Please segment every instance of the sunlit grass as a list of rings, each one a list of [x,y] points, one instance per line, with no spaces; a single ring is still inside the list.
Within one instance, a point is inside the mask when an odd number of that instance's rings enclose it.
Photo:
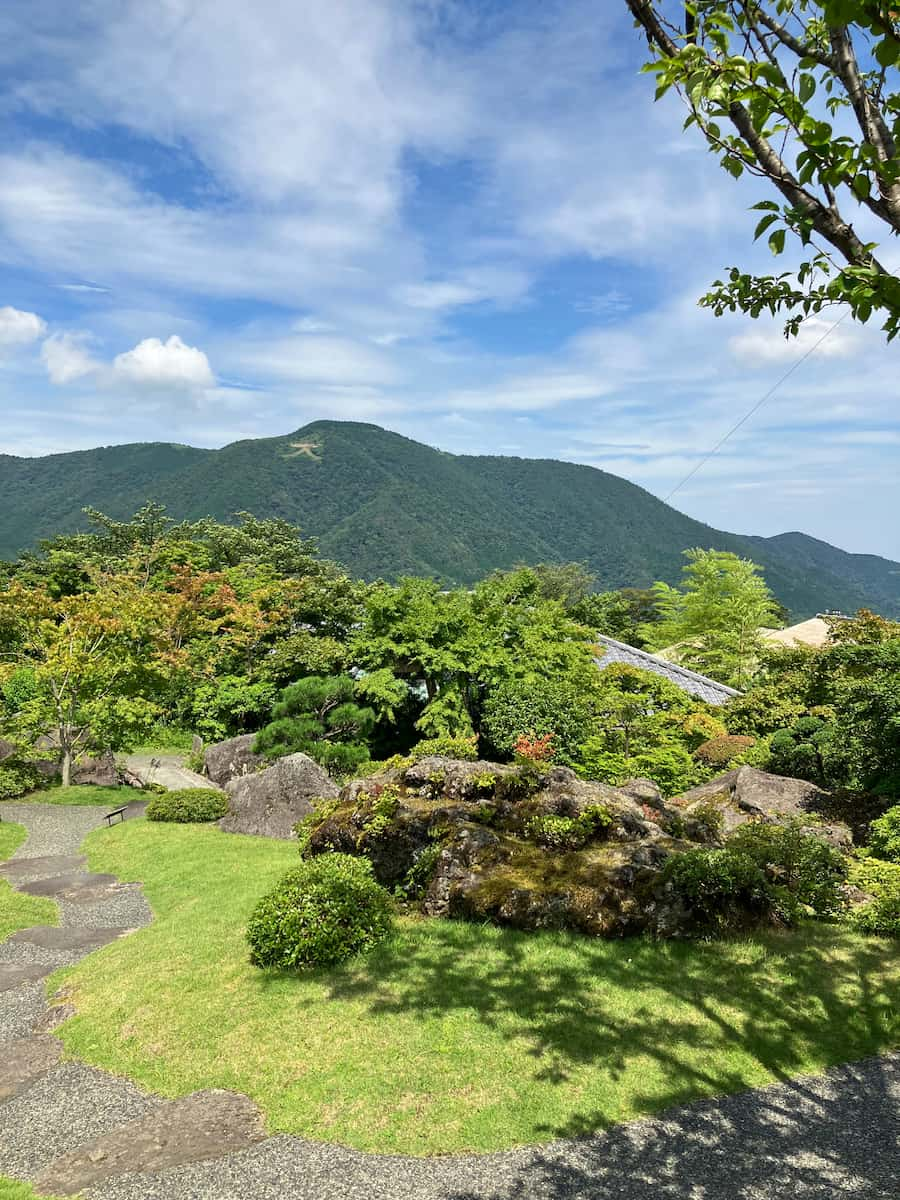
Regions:
[[[69,1053],[130,1077],[169,1097],[212,1086],[245,1091],[261,1106],[270,1128],[383,1152],[432,1153],[496,1149],[578,1133],[704,1096],[739,1090],[858,1058],[900,1043],[900,966],[895,945],[828,926],[754,940],[707,944],[601,941],[560,934],[531,935],[464,923],[404,918],[393,941],[344,968],[296,976],[256,970],[248,964],[243,928],[255,900],[297,859],[295,845],[223,833],[215,828],[156,825],[140,821],[93,832],[85,843],[92,869],[142,881],[157,918],[152,926],[106,947],[54,978],[67,983],[79,1014],[58,1031]]]
[[[0,880],[0,943],[18,930],[37,924],[57,924],[59,916],[57,904],[45,897],[36,897],[16,892],[6,880]],[[0,822],[0,861],[7,860],[25,840],[28,831],[21,825],[9,822]],[[0,1197],[4,1196],[0,1189]]]

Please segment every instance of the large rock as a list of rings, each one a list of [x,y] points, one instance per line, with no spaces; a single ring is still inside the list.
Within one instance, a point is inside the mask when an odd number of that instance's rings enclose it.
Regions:
[[[824,824],[812,815],[827,808],[829,794],[810,782],[799,779],[771,774],[745,765],[729,771],[669,801],[670,805],[688,816],[712,806],[720,811],[726,836],[744,823],[761,820],[776,823],[796,820],[809,821],[808,831],[839,847],[848,847],[852,840],[849,828],[841,823]]]
[[[313,810],[312,801],[319,799],[331,800],[339,798],[339,789],[321,767],[305,754],[298,753],[281,758],[265,770],[234,779],[226,785],[225,790],[229,798],[229,814],[218,823],[227,832],[250,834],[285,839],[294,837],[294,825]]]
[[[260,770],[265,764],[265,759],[252,751],[256,735],[251,733],[228,739],[210,746],[205,751],[203,771],[215,785],[223,788],[231,781]]]
[[[564,767],[539,772],[486,762],[468,763],[436,757],[345,786],[338,804],[324,809],[311,832],[308,854],[336,851],[368,856],[380,881],[419,900],[426,914],[487,920],[526,929],[569,928],[600,936],[619,936],[646,927],[643,894],[651,898],[653,879],[678,843],[646,816],[640,803],[626,791],[580,779]],[[575,836],[571,844],[547,845],[537,831],[546,817],[552,833],[569,830]],[[599,812],[602,819],[594,826],[589,819]]]
[[[72,784],[79,785],[116,786],[120,781],[120,775],[113,752],[106,751],[99,755],[87,755],[75,763],[72,772]]]

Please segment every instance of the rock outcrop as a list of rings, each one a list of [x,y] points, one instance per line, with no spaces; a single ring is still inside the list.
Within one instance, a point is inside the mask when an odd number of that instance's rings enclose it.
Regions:
[[[427,914],[488,920],[525,929],[568,928],[595,935],[616,936],[639,931],[648,924],[642,894],[654,905],[649,889],[665,860],[682,844],[646,815],[642,805],[624,790],[580,779],[563,767],[540,772],[486,762],[467,763],[436,757],[345,786],[336,805],[323,806],[311,822],[308,854],[336,850],[368,856],[381,883],[416,897]],[[640,787],[641,794],[657,794]]]
[[[218,824],[226,832],[249,834],[285,839],[294,837],[294,825],[313,811],[312,800],[335,800],[339,795],[339,789],[321,767],[305,754],[298,753],[281,758],[265,770],[233,779],[224,787],[229,799],[229,812]]]
[[[486,920],[525,929],[572,929],[607,938],[645,931],[679,933],[690,915],[676,909],[660,874],[671,854],[698,846],[720,846],[731,831],[748,820],[814,819],[809,811],[824,794],[811,785],[742,767],[670,802],[663,801],[654,783],[636,779],[619,788],[581,779],[565,768],[536,769],[433,757],[345,785],[336,801],[315,805],[307,825],[306,855],[339,851],[368,857],[380,882],[407,895],[428,915]],[[811,823],[809,831],[827,837],[831,828]]]
[[[256,735],[251,733],[234,737],[206,747],[203,763],[204,774],[217,786],[223,788],[231,781],[256,772],[265,766],[265,758],[254,753],[252,749]]]
[[[110,750],[97,755],[85,755],[74,764],[72,771],[72,784],[79,785],[115,786],[122,781],[117,765],[115,756]]]
[[[745,765],[729,771],[669,801],[669,805],[679,810],[688,817],[700,810],[717,809],[721,815],[723,831],[726,836],[741,825],[753,820],[776,822],[809,820],[808,831],[841,848],[849,847],[852,841],[850,829],[841,823],[825,824],[810,816],[826,807],[830,795],[815,785],[804,780],[767,773]]]

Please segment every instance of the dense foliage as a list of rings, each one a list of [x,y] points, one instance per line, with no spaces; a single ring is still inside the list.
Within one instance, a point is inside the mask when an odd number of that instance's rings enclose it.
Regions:
[[[671,857],[663,872],[663,885],[683,901],[697,933],[724,933],[758,922],[794,925],[806,911],[825,917],[835,915],[842,906],[840,887],[847,873],[841,853],[798,827],[751,823],[741,826],[722,849],[693,849]]]
[[[225,816],[228,810],[228,803],[226,794],[216,789],[190,788],[167,791],[153,796],[147,805],[146,816],[148,820],[161,822],[200,823],[218,820]]]
[[[247,928],[251,962],[256,966],[289,969],[314,968],[338,963],[370,949],[388,936],[392,928],[393,908],[389,893],[374,880],[371,864],[365,859],[334,853],[304,861],[285,875],[254,909]]]
[[[354,681],[348,676],[330,677],[310,676],[291,685],[282,691],[272,709],[272,720],[258,734],[254,743],[254,752],[271,759],[298,752],[306,753],[327,768],[340,773],[351,771],[370,757],[366,741],[375,724],[375,715],[373,711],[354,702],[356,692]]]

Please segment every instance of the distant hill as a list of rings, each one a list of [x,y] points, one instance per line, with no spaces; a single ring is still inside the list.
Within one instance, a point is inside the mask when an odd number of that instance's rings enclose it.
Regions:
[[[522,562],[582,561],[595,571],[603,587],[645,586],[657,579],[678,582],[684,549],[696,546],[729,550],[759,562],[773,591],[798,619],[828,608],[852,611],[864,605],[900,618],[900,564],[874,556],[850,554],[796,531],[768,538],[729,534],[692,520],[627,480],[591,467],[550,460],[450,455],[369,424],[320,420],[288,436],[241,441],[214,451],[164,443],[134,444],[34,458],[0,457],[0,557],[10,557],[55,533],[84,526],[83,507],[92,506],[118,519],[127,518],[149,498],[165,503],[173,517],[195,519],[207,515],[226,520],[239,510],[286,518],[319,538],[323,552],[365,578],[431,575],[449,584],[468,584],[492,570]]]

